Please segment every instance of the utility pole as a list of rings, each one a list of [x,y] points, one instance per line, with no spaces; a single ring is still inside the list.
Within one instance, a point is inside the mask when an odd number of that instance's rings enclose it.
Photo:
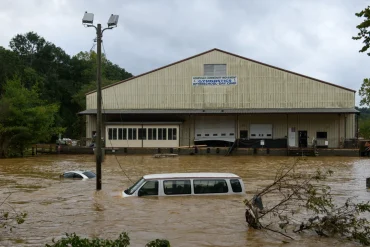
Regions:
[[[112,29],[117,26],[119,15],[111,15],[108,21],[108,27],[102,30],[101,24],[97,24],[97,26],[93,25],[94,14],[85,12],[82,22],[86,27],[93,27],[96,29],[97,41],[97,112],[96,137],[95,144],[96,144],[95,148],[96,162],[96,190],[102,190],[102,173],[101,169],[102,157],[102,141],[101,143],[102,135],[102,114],[101,109],[102,105],[101,84],[101,47],[103,32],[108,29]]]
[[[102,107],[101,100],[102,100],[101,93],[101,47],[102,37],[101,24],[97,24],[96,32],[97,34],[97,121],[96,144],[96,176],[97,174],[96,183],[96,190],[101,190],[102,188],[102,175],[101,168],[102,158],[101,131],[102,120],[101,105]]]

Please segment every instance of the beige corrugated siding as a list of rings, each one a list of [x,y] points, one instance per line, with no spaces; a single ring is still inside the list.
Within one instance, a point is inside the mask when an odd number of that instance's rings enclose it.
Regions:
[[[194,144],[195,129],[194,128],[194,116],[183,116],[184,121],[185,120],[183,124],[180,125],[180,144],[178,145],[183,146],[189,146]]]
[[[96,131],[96,125],[97,121],[96,120],[96,116],[91,115],[87,115],[86,118],[86,136],[87,138],[91,138],[92,136],[92,131]],[[86,144],[89,145],[89,143]]]
[[[216,50],[128,81],[102,90],[103,102],[103,109],[192,109],[244,108],[353,108],[355,104],[355,93],[348,90],[263,65]],[[203,64],[227,64],[227,74],[231,76],[237,76],[238,84],[234,86],[192,86],[192,76],[203,76]],[[96,109],[96,93],[87,95],[87,109]]]

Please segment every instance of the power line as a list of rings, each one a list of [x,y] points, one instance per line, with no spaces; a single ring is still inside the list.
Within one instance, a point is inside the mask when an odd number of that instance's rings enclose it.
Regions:
[[[96,44],[94,43],[96,42],[94,42],[89,52],[92,53],[90,52],[94,49]]]
[[[116,160],[119,165],[119,166],[125,175],[129,180],[132,184],[133,182],[125,171],[122,167],[119,161],[117,156],[114,153],[114,156]],[[104,44],[102,41],[103,52],[105,56],[105,59],[107,59],[107,55],[105,49]],[[115,101],[117,105],[117,107],[119,106],[118,104],[117,95],[116,97],[116,92],[114,89],[114,93]],[[121,122],[123,122],[122,116],[123,115],[119,114]],[[129,148],[129,142],[128,144],[127,135],[126,137],[127,145]],[[113,145],[111,140],[109,140],[112,148]],[[103,97],[102,99],[102,106],[104,106]],[[105,113],[105,109],[106,108],[102,107],[103,108],[103,112]]]
[[[125,171],[122,167],[119,161],[117,156],[114,154],[114,156],[120,168],[124,174],[128,179],[132,184],[133,182]],[[105,114],[106,113],[105,110],[104,106],[104,102],[102,100],[102,110]],[[112,148],[113,145],[112,144],[112,142],[113,141],[109,140]],[[106,140],[109,138],[105,138]]]

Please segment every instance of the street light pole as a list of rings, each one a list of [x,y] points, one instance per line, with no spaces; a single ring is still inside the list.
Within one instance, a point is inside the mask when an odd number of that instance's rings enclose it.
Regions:
[[[117,26],[119,15],[111,15],[108,21],[108,27],[102,30],[101,24],[97,24],[97,26],[93,25],[94,14],[85,12],[83,19],[82,18],[82,23],[88,27],[93,27],[96,29],[97,41],[97,111],[96,138],[95,142],[96,156],[96,190],[102,190],[102,173],[101,169],[102,157],[102,141],[101,143],[102,135],[102,114],[101,109],[102,105],[101,86],[101,47],[103,32],[108,29],[111,29]]]
[[[102,37],[101,24],[97,24],[96,33],[97,31],[97,120],[96,143],[96,176],[97,174],[96,183],[96,190],[101,190],[102,188],[102,175],[101,171],[102,155],[101,134],[102,120],[101,105],[102,107],[101,100],[102,100],[101,93],[101,47]]]

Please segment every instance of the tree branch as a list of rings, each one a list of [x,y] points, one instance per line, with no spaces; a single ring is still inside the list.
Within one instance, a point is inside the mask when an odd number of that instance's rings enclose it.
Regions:
[[[279,231],[271,229],[271,228],[266,227],[262,226],[262,228],[273,232],[278,233],[292,240],[294,240],[294,238],[290,237],[290,236],[283,233]]]

